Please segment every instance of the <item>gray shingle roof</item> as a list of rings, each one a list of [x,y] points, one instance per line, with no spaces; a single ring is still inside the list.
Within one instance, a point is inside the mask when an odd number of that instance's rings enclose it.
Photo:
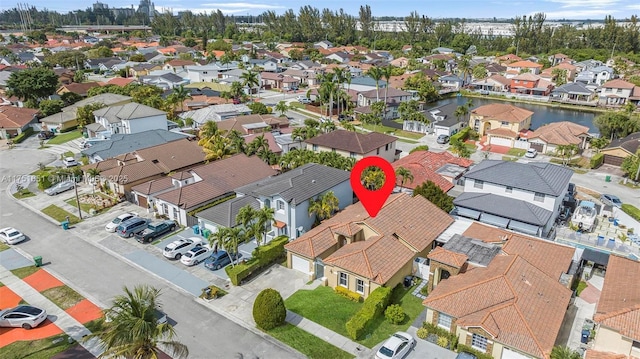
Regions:
[[[159,129],[155,129],[134,134],[113,134],[109,140],[94,143],[90,148],[82,150],[82,153],[91,156],[96,155],[104,159],[106,159],[141,149],[158,145],[185,138],[187,135],[181,133]]]
[[[485,193],[464,192],[453,201],[455,206],[467,208],[482,212],[531,224],[541,226],[546,225],[553,213],[552,212],[528,202],[498,195]]]
[[[133,102],[123,105],[106,107],[94,111],[93,114],[97,116],[104,117],[111,123],[118,123],[122,120],[129,120],[167,114],[165,112],[145,105]]]
[[[556,93],[565,93],[569,94],[573,93],[589,95],[593,93],[593,91],[589,90],[584,83],[580,82],[573,82],[571,83],[567,83],[563,85],[556,88],[553,92]]]
[[[117,94],[109,93],[104,93],[91,97],[87,98],[78,102],[74,104],[63,108],[62,111],[67,112],[75,111],[77,109],[85,106],[89,104],[97,103],[101,103],[107,106],[132,100],[132,97]]]
[[[237,188],[236,192],[254,196],[257,197],[261,196],[270,197],[275,195],[279,195],[286,201],[296,205],[324,192],[339,184],[349,180],[350,176],[350,172],[345,171],[330,167],[313,163],[310,163],[297,168],[283,174],[262,180]]]
[[[455,234],[442,248],[458,253],[464,254],[468,257],[468,261],[483,266],[487,266],[491,261],[500,251],[500,247],[493,244],[483,242],[480,240],[463,236],[459,234]]]
[[[487,182],[555,196],[560,196],[565,193],[573,173],[571,169],[547,163],[534,162],[524,163],[496,160],[483,160],[466,173],[464,177],[468,179],[481,180]]]
[[[249,204],[253,209],[258,210],[260,206],[258,201],[255,197],[249,196],[242,196],[226,201],[215,206],[199,212],[197,213],[197,217],[225,227],[233,227],[237,225],[235,219],[240,209]]]

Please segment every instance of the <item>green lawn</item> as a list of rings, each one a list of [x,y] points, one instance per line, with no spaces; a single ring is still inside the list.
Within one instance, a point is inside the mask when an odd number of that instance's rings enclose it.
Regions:
[[[53,167],[46,167],[42,170],[37,170],[31,173],[31,175],[36,176],[40,176],[49,175],[51,170],[56,169]]]
[[[61,334],[51,337],[38,340],[22,341],[18,341],[0,348],[0,358],[9,359],[48,359],[58,354],[79,344],[74,342],[70,344],[67,340],[67,334]]]
[[[0,242],[0,252],[6,250],[10,248],[11,247],[3,242]]]
[[[62,285],[57,287],[51,288],[40,293],[47,298],[52,302],[62,309],[66,310],[72,307],[85,298],[81,296],[81,295],[66,285]]]
[[[31,197],[36,195],[33,193],[28,189],[25,188],[13,194],[14,197],[18,199],[21,199]]]
[[[514,148],[510,148],[507,153],[508,155],[512,156],[523,157],[526,152],[526,150],[522,149]]]
[[[51,205],[41,210],[43,213],[51,217],[57,221],[61,222],[66,220],[66,216],[68,216],[70,220],[70,225],[76,224],[82,221],[78,217],[55,205]]]
[[[287,323],[284,325],[266,332],[280,341],[299,351],[311,359],[323,359],[327,358],[336,359],[341,359],[354,358],[352,355],[329,343],[293,325]]]
[[[351,301],[335,293],[331,287],[320,286],[313,290],[300,290],[296,292],[285,301],[286,308],[306,318],[319,324],[348,338],[348,334],[346,331],[345,324],[364,304]]]
[[[361,124],[360,126],[371,131],[374,131],[387,134],[393,133],[393,135],[407,138],[416,140],[424,137],[424,134],[406,131],[386,126],[380,125]]]
[[[53,138],[48,141],[47,140],[47,144],[62,144],[78,138],[82,137],[82,132],[78,130],[74,130],[74,131],[67,132],[65,133],[61,133],[57,135]]]
[[[29,267],[24,267],[15,269],[10,271],[14,274],[14,275],[21,279],[25,278],[39,270],[40,270],[40,268],[33,266],[27,266]]]
[[[329,287],[321,286],[311,291],[307,290],[299,290],[286,300],[285,304],[288,309],[304,317],[344,336],[349,337],[344,324],[361,308],[363,304],[353,302],[337,294]],[[407,289],[401,288],[394,291],[391,304],[401,304],[406,314],[406,318],[401,324],[395,325],[387,322],[383,315],[377,318],[369,327],[370,331],[357,342],[367,347],[371,348],[383,341],[396,331],[405,331],[424,309],[421,300],[411,294],[412,288]]]
[[[516,157],[506,156],[502,156],[502,160],[505,161],[516,161],[519,159]]]

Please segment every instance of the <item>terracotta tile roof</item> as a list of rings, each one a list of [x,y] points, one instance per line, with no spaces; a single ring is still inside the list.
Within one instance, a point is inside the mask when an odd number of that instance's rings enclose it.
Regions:
[[[499,121],[520,122],[533,115],[533,112],[512,105],[496,103],[482,106],[476,108],[471,111],[472,114],[483,116],[487,119],[494,119]]]
[[[101,172],[115,167],[118,166],[118,161],[116,158],[112,158],[106,160],[90,164],[85,165],[81,167],[83,171],[87,172],[86,171],[93,168],[97,169]]]
[[[541,68],[544,66],[541,64],[526,60],[522,61],[519,61],[508,64],[507,67],[516,68],[514,67],[525,68]]]
[[[89,89],[96,87],[100,87],[100,84],[97,82],[88,82],[84,83],[72,83],[67,85],[63,85],[62,88],[64,88],[70,92],[85,96],[87,93]]]
[[[463,236],[472,238],[480,240],[487,243],[502,243],[509,239],[513,237],[513,232],[508,231],[503,229],[488,225],[479,223],[474,221],[462,234]]]
[[[438,185],[445,193],[455,186],[448,180],[436,172],[445,165],[450,164],[466,168],[470,167],[474,162],[468,159],[455,157],[447,151],[438,153],[427,151],[416,151],[392,163],[394,170],[396,170],[400,167],[404,167],[410,171],[414,178],[413,182],[408,182],[403,185],[406,188],[416,189],[415,187],[427,181],[431,181]],[[397,176],[396,183],[399,187],[401,184],[401,177]]]
[[[362,241],[358,241],[344,246],[323,260],[325,264],[330,264],[363,277],[367,278],[376,283],[380,284],[384,284],[413,258],[415,253],[397,239],[388,235],[383,236],[378,236]]]
[[[23,128],[29,123],[34,120],[34,116],[40,111],[38,109],[22,108],[11,106],[0,106],[0,127],[7,129]]]
[[[510,80],[503,76],[498,74],[495,74],[487,78],[493,80],[503,85],[510,85]]]
[[[276,171],[256,156],[247,157],[245,154],[238,154],[225,159],[216,161],[190,169],[194,173],[204,181],[220,183],[235,189],[236,188],[276,174]]]
[[[186,138],[186,139],[174,141],[159,145],[135,151],[134,154],[138,156],[145,161],[156,161],[161,168],[167,173],[198,164],[204,161],[205,155],[201,147],[193,139]]]
[[[123,87],[133,82],[137,82],[135,78],[129,78],[115,77],[117,78],[113,78],[106,82],[106,85],[114,85],[118,86]]]
[[[389,236],[396,240],[400,239],[405,242],[404,246],[416,252],[420,252],[430,246],[433,242],[453,221],[451,217],[427,200],[420,196],[412,197],[406,194],[397,194],[391,196],[375,218],[370,218],[360,203],[353,204],[347,207],[333,217],[322,222],[323,223],[284,246],[289,251],[310,258],[315,258],[336,244],[338,234],[346,235],[348,231],[354,233],[361,227],[367,227],[376,233],[375,238]],[[395,258],[387,256],[385,260],[392,262]],[[388,273],[383,273],[382,277],[387,277]],[[383,243],[387,243],[386,239]]]
[[[358,154],[363,155],[389,144],[398,141],[396,137],[375,132],[371,132],[364,134],[352,131],[340,130],[336,130],[331,132],[314,137],[305,141],[306,143],[334,149],[341,150]]]
[[[632,89],[636,86],[632,83],[630,83],[621,79],[615,79],[607,82],[602,85],[602,88],[631,89]]]
[[[495,256],[487,268],[476,268],[440,282],[425,300],[423,305],[456,318],[457,324],[463,327],[481,327],[491,334],[496,341],[523,351],[537,357],[548,358],[553,347],[571,297],[571,291],[520,256],[516,255]]]
[[[640,262],[614,255],[610,255],[604,283],[593,320],[602,325],[608,327],[620,332],[620,334],[633,340],[640,341],[640,286],[633,284],[637,282],[638,273],[640,273]]]
[[[429,253],[427,257],[429,259],[458,268],[460,268],[465,264],[468,259],[468,256],[464,254],[455,252],[445,249],[441,247],[437,247]]]
[[[196,63],[190,60],[174,59],[170,61],[164,64],[166,65],[170,65],[174,67],[196,65]]]
[[[591,349],[587,349],[585,353],[584,359],[625,359],[629,358],[627,355],[609,352],[598,351]]]
[[[497,58],[497,60],[502,61],[521,61],[522,59],[522,58],[516,55],[512,54],[506,54],[508,55],[504,55]]]
[[[491,129],[485,132],[488,134],[513,138],[517,138],[517,133],[511,130],[504,128],[494,128],[496,129]]]
[[[264,132],[266,133],[258,134],[251,134],[243,137],[247,145],[253,141],[256,138],[260,136],[264,136],[264,138],[268,141],[269,147],[269,148],[273,153],[278,154],[282,152],[282,148],[278,145],[272,133],[270,132]]]
[[[582,143],[582,139],[577,136],[587,135],[589,131],[589,128],[569,121],[562,121],[547,124],[535,130],[529,137],[530,139],[535,138],[539,138],[549,144],[559,145],[580,144]]]
[[[156,164],[150,161],[141,161],[133,163],[114,167],[100,172],[100,176],[107,179],[111,182],[121,184],[125,184],[138,181],[143,179],[148,178],[162,174],[163,170]]]
[[[171,177],[164,177],[159,179],[149,181],[132,187],[132,191],[142,194],[147,195],[157,193],[161,191],[173,188],[173,183]]]
[[[568,272],[571,265],[573,256],[575,252],[575,248],[570,246],[564,245],[554,242],[543,240],[539,238],[524,235],[517,233],[510,233],[513,235],[507,241],[502,250],[506,253],[512,255],[518,255],[553,279],[560,280],[561,275]]]

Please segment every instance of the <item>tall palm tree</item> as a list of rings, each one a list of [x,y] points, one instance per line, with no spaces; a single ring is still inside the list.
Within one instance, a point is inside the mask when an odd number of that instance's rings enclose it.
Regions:
[[[261,230],[261,233],[263,237],[263,242],[266,242],[266,236],[272,226],[275,222],[274,216],[276,211],[270,207],[262,207],[258,212],[257,218],[257,222],[260,226]],[[256,235],[256,241],[259,246],[261,242],[259,239],[260,235]]]
[[[100,171],[99,169],[95,168],[91,168],[86,171],[86,173],[87,175],[93,185],[93,193],[95,193],[96,181],[99,175]]]
[[[178,103],[180,103],[181,108],[181,112],[184,112],[184,101],[188,99],[192,99],[191,92],[182,85],[177,86],[179,87],[174,88],[172,93],[171,96],[173,96]]]
[[[220,63],[228,69],[228,63],[229,65],[232,61],[232,56],[225,52],[220,58]]]
[[[241,225],[247,229],[251,223],[257,218],[257,212],[251,205],[247,205],[239,209],[238,213],[235,219],[237,225]]]
[[[259,75],[258,73],[251,70],[248,70],[243,73],[240,77],[243,81],[243,85],[248,87],[251,98],[253,98],[253,89],[255,86],[259,86],[260,82],[258,77]],[[258,95],[259,97],[260,88],[258,88]]]
[[[234,154],[230,145],[230,141],[228,138],[221,136],[216,136],[211,138],[202,145],[203,150],[205,153],[205,161],[213,161],[221,159],[227,158]]]
[[[243,90],[243,84],[237,81],[235,81],[231,83],[230,93],[233,99],[234,98],[238,98],[242,97],[244,93]]]
[[[217,136],[220,132],[215,121],[209,120],[200,128],[199,135],[200,139],[198,143],[201,147],[202,146],[213,137]]]
[[[328,133],[333,131],[337,128],[334,122],[332,121],[325,121],[320,124],[320,130],[324,133]]]
[[[387,96],[389,85],[389,81],[392,76],[393,72],[393,66],[389,65],[384,67],[381,70],[381,74],[384,79],[386,84],[385,89],[384,102],[386,106],[387,100]]]
[[[376,167],[367,167],[362,173],[361,177],[364,185],[366,189],[372,190],[376,190],[380,189],[384,185],[386,178],[384,172],[380,169]]]
[[[226,136],[231,146],[231,150],[234,154],[241,153],[245,153],[246,151],[246,144],[244,139],[241,133],[237,130],[233,129],[227,133]]]
[[[123,357],[141,359],[157,359],[161,347],[175,358],[187,358],[189,353],[187,346],[175,340],[176,334],[172,325],[168,323],[159,323],[155,312],[160,306],[159,298],[161,290],[145,285],[135,286],[132,290],[124,286],[124,295],[119,295],[114,298],[113,305],[104,312],[109,321],[105,322],[101,330],[86,337],[86,340],[93,338],[99,339],[104,351],[98,358]]]
[[[466,117],[466,116],[469,112],[469,107],[466,105],[460,105],[462,106],[458,106],[454,112],[454,117],[455,115],[458,120],[458,122],[460,122],[462,117],[463,118]]]
[[[340,108],[341,110],[341,100],[340,93],[342,90],[342,86],[345,80],[344,69],[342,68],[335,68],[333,71],[333,78],[337,85],[337,97],[336,95],[338,102],[338,113],[341,113]]]
[[[401,189],[405,188],[403,187],[407,181],[411,183],[413,182],[414,178],[413,174],[407,169],[401,166],[397,168],[395,172],[396,176],[400,177],[401,179]]]
[[[276,103],[275,109],[278,113],[279,112],[281,117],[285,115],[285,113],[289,110],[289,106],[287,105],[285,101],[279,101],[277,105]]]
[[[212,250],[217,251],[217,249],[223,247],[224,245],[223,243],[227,240],[228,232],[229,227],[218,227],[216,231],[211,233],[208,238],[209,246]]]
[[[340,122],[340,126],[345,130],[355,132],[356,130],[355,126],[350,122],[345,120],[344,120]]]
[[[339,208],[339,199],[335,195],[333,191],[329,191],[321,195],[316,199],[312,199],[310,202],[308,212],[310,216],[315,215],[317,224],[326,219],[331,217]]]
[[[328,97],[329,101],[328,112],[329,119],[333,114],[333,109],[334,95],[337,89],[337,82],[332,74],[326,74],[322,77],[322,81],[318,90],[321,97],[326,99]]]
[[[232,266],[234,266],[233,261],[234,263],[233,257],[238,251],[238,247],[239,243],[244,241],[244,232],[243,228],[237,226],[230,228],[226,228],[226,235],[222,239],[222,248],[226,251],[228,256],[231,261]]]
[[[373,66],[375,67],[370,68],[368,72],[367,71],[368,76],[372,78],[376,83],[376,102],[380,101],[379,96],[379,82],[383,75],[382,71],[379,67]]]
[[[256,154],[260,152],[268,151],[270,149],[268,140],[263,136],[265,135],[261,135],[254,138],[249,145],[247,150],[249,155],[250,154]]]

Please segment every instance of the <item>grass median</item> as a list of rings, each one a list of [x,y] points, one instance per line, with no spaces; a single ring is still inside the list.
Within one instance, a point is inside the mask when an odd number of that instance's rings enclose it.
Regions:
[[[41,212],[45,214],[59,222],[65,221],[67,216],[69,217],[70,225],[73,225],[81,222],[80,218],[61,208],[55,205],[51,205],[41,210]]]
[[[47,144],[62,144],[73,140],[82,137],[82,133],[80,131],[77,130],[64,133],[59,134],[54,137],[48,141],[47,140]]]

